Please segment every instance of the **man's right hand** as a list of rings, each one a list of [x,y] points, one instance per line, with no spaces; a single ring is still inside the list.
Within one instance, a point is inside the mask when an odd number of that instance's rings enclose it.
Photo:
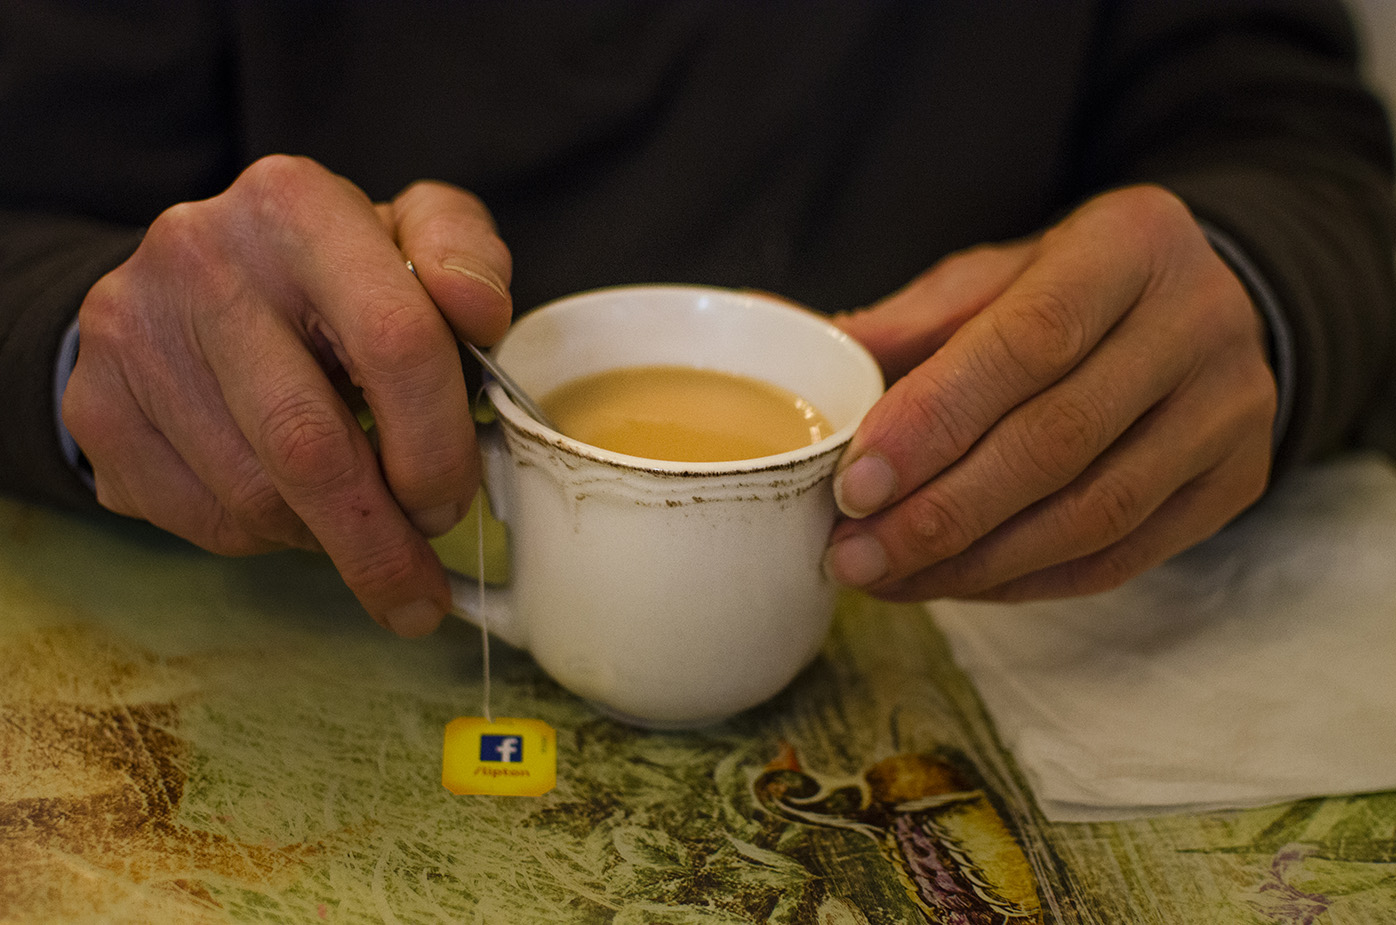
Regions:
[[[456,187],[426,181],[410,186],[391,202],[375,205],[353,184],[306,159],[275,156],[256,161],[223,195],[173,207],[155,219],[136,254],[93,287],[80,310],[81,351],[62,403],[65,422],[93,466],[99,502],[116,512],[141,518],[220,554],[248,554],[288,547],[324,550],[373,618],[402,635],[421,635],[435,628],[450,605],[445,573],[425,538],[445,532],[462,517],[479,485],[479,461],[456,339],[489,346],[510,323],[510,257],[481,201]],[[343,392],[346,378],[371,409],[381,438],[375,454]]]

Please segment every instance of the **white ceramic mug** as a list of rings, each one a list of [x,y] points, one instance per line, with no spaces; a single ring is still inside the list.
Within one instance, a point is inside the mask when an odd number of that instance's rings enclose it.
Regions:
[[[877,364],[864,348],[815,313],[757,293],[693,286],[629,286],[592,291],[558,300],[521,317],[492,352],[499,365],[535,399],[571,379],[613,368],[657,364],[694,366],[753,376],[803,396],[825,415],[835,433],[812,446],[759,459],[703,463],[650,460],[611,452],[566,437],[529,418],[494,382],[487,387],[499,421],[482,433],[486,488],[494,514],[508,525],[509,584],[486,589],[482,613],[476,581],[452,575],[456,612],[531,655],[558,683],[622,720],[658,728],[696,727],[721,720],[776,695],[816,656],[829,630],[836,591],[822,573],[821,560],[836,513],[830,481],[838,456],[884,387]]]

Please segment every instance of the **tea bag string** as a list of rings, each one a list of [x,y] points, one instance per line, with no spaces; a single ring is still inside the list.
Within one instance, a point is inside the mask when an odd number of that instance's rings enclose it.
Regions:
[[[488,617],[485,605],[486,595],[485,588],[484,513],[482,500],[477,498],[475,505],[477,513],[477,571],[478,609],[482,643],[482,715],[487,723],[493,723],[491,712],[491,673],[490,640],[488,628]]]
[[[481,632],[482,662],[482,715],[488,724],[493,722],[491,711],[491,670],[490,639],[486,606],[484,509],[484,500],[479,494],[485,490],[481,484],[474,503],[476,511],[477,571],[477,587],[478,593],[477,606],[478,620]],[[482,383],[475,395],[475,406],[478,407],[485,395],[485,387]]]
[[[486,721],[492,723],[490,700],[491,696],[490,658],[488,618],[485,608],[484,541],[483,503],[477,498],[475,506],[477,510],[477,576],[479,621],[482,635],[482,714]],[[507,387],[512,397],[517,390],[522,397],[521,405],[542,423],[549,424],[525,394],[493,363],[492,359],[468,341],[465,345],[481,364]],[[420,277],[411,258],[404,258],[406,269],[420,281]],[[479,404],[485,394],[483,382],[475,397],[475,406]]]

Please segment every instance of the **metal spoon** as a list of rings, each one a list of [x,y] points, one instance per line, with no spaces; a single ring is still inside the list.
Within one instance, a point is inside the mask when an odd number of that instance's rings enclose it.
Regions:
[[[561,432],[557,426],[513,379],[495,362],[491,356],[467,341],[466,346],[472,354],[498,383],[509,398],[537,422],[555,431]]]
[[[466,342],[465,346],[484,368],[499,384],[509,398],[537,422],[555,431],[561,432],[556,424],[545,414],[539,406],[494,360],[491,356],[472,343]],[[413,262],[407,258],[406,267],[415,277],[419,277]]]

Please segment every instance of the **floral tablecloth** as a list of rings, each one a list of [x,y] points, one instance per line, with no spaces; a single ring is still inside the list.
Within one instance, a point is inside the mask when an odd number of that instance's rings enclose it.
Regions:
[[[482,710],[481,640],[476,629],[454,621],[426,640],[400,641],[371,623],[324,560],[297,552],[249,559],[219,559],[135,524],[85,521],[0,499],[0,922],[62,922],[907,923],[1389,923],[1396,921],[1396,793],[1316,800],[1258,809],[1107,824],[1050,824],[1041,817],[925,610],[845,597],[823,656],[775,701],[708,731],[664,735],[615,724],[556,686],[524,654],[493,645],[492,706],[495,715],[543,719],[558,731],[558,787],[541,798],[454,796],[441,786],[442,733],[448,720]]]

